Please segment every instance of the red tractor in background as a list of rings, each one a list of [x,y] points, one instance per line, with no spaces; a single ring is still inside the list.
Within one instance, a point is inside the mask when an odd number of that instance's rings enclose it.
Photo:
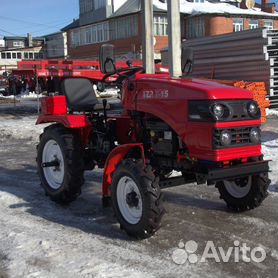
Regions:
[[[107,206],[111,201],[115,214],[123,229],[130,235],[139,238],[149,237],[159,228],[164,211],[161,188],[191,183],[215,185],[229,208],[235,211],[245,211],[259,206],[267,195],[269,166],[267,161],[263,160],[260,138],[260,110],[256,102],[252,100],[252,94],[245,90],[230,87],[207,81],[183,77],[179,78],[171,78],[168,73],[152,74],[145,74],[143,67],[116,68],[113,57],[113,46],[103,45],[100,58],[101,70],[105,74],[103,81],[109,80],[110,76],[117,77],[115,82],[121,89],[122,109],[110,110],[105,99],[101,105],[97,99],[90,81],[83,78],[68,78],[63,81],[62,88],[64,96],[50,96],[42,99],[42,111],[36,124],[54,123],[45,128],[37,148],[37,164],[42,186],[49,197],[55,202],[66,204],[73,201],[79,196],[84,180],[84,170],[92,170],[96,165],[100,168],[104,168],[103,177],[103,205]],[[180,171],[182,176],[173,177],[169,175],[173,170]]]

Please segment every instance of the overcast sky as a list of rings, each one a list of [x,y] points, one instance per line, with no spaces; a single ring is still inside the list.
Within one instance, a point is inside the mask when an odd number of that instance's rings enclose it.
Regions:
[[[59,31],[63,27],[72,22],[73,18],[78,18],[79,14],[79,0],[0,0],[0,37],[6,36],[21,35],[25,36],[29,32],[33,34],[33,36],[45,35],[51,33]]]
[[[59,31],[63,27],[72,22],[73,18],[78,18],[79,14],[79,0],[0,0],[0,37],[17,35],[25,36],[29,32],[35,36],[44,35]],[[277,0],[270,0],[270,2],[277,2]],[[256,0],[256,2],[261,2],[261,0]]]

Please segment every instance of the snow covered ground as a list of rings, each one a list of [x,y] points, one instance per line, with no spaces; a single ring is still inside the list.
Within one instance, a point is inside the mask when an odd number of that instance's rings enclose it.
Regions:
[[[36,100],[39,98],[43,97],[43,95],[41,94],[37,94],[34,92],[29,92],[27,89],[27,91],[15,96],[13,95],[7,96],[3,96],[0,92],[0,98],[5,99],[13,99],[15,98],[17,100]],[[96,85],[94,85],[94,87],[96,91],[97,97],[105,98],[106,97],[117,97],[119,92],[119,90],[114,88],[108,88],[104,91],[102,92],[98,92],[96,88]]]
[[[266,112],[267,112],[267,116],[271,117],[278,118],[278,110],[271,109],[267,109]]]
[[[0,277],[112,277],[149,277],[238,277],[277,277],[278,249],[278,241],[277,237],[278,227],[277,215],[278,207],[278,118],[273,118],[263,126],[262,140],[265,159],[271,159],[272,172],[270,176],[272,180],[269,196],[260,208],[240,214],[228,212],[225,205],[219,198],[217,190],[211,187],[190,185],[165,190],[165,205],[167,212],[162,222],[162,227],[154,237],[141,241],[133,241],[121,231],[111,209],[101,209],[101,170],[86,173],[86,183],[83,188],[83,195],[68,207],[62,207],[53,203],[43,194],[36,171],[35,158],[36,141],[44,126],[35,126],[36,115],[19,112],[8,113],[6,107],[3,111],[0,107]],[[181,241],[194,240],[199,244],[197,252],[198,257],[207,240],[211,240],[219,247],[227,248],[233,245],[234,239],[253,247],[260,246],[265,249],[268,255],[263,263],[247,263],[241,262],[217,263],[212,260],[203,263],[199,262],[194,264],[187,263],[180,265],[173,262],[172,255]]]

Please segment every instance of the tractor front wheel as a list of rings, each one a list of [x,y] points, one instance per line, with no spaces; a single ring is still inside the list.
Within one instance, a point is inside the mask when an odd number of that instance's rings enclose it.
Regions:
[[[240,212],[240,211],[244,211],[248,210],[253,209],[261,205],[262,201],[266,198],[267,194],[267,190],[270,182],[266,173],[261,175],[249,176],[233,180],[226,180],[216,183],[216,187],[217,187],[220,193],[220,198],[225,201],[229,209]]]
[[[37,165],[42,187],[43,187],[47,195],[55,202],[63,204],[67,204],[75,200],[81,194],[81,186],[83,185],[84,181],[83,175],[84,169],[82,153],[78,138],[73,132],[59,125],[51,125],[44,130],[44,132],[40,137],[40,142],[37,147]]]
[[[149,237],[155,233],[159,229],[162,216],[163,216],[164,212],[162,201],[162,194],[159,185],[159,180],[154,174],[150,166],[146,167],[145,166],[142,160],[124,159],[119,165],[113,175],[113,179],[111,187],[112,191],[112,203],[114,211],[122,229],[126,231],[128,235],[141,239]]]

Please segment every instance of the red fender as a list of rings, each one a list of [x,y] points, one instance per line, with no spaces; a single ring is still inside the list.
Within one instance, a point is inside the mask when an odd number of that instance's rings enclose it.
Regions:
[[[89,138],[89,135],[92,130],[92,125],[88,119],[85,115],[72,115],[66,114],[64,115],[40,115],[37,120],[36,125],[40,124],[49,123],[58,123],[62,125],[67,128],[74,129],[78,129],[79,135],[81,142],[81,143],[84,147],[88,142]]]
[[[120,161],[124,159],[124,158],[128,153],[129,151],[135,147],[139,147],[141,151],[141,156],[145,163],[144,148],[142,143],[134,143],[132,144],[127,144],[121,145],[112,150],[107,159],[105,164],[103,178],[103,183],[102,188],[103,192],[103,196],[110,196],[108,188],[112,183],[112,175]]]
[[[86,115],[72,115],[68,114],[60,115],[45,115],[43,114],[39,116],[37,120],[36,125],[46,123],[55,123],[53,122],[59,123],[68,128],[77,128],[90,127],[92,126]]]

